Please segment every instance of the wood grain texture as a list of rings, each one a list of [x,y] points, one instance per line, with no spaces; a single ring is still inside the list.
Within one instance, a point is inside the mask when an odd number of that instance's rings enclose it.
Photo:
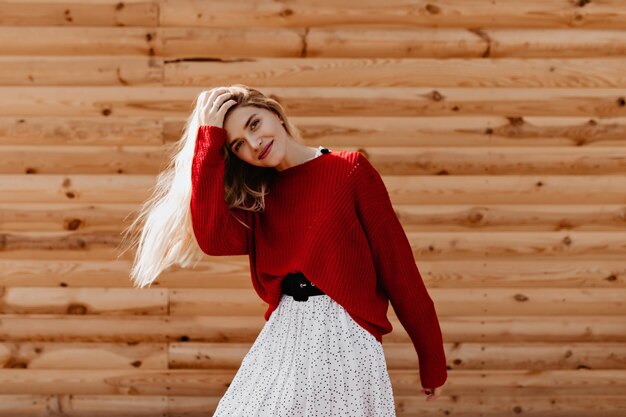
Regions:
[[[121,234],[150,193],[170,149],[179,139],[197,93],[221,85],[241,83],[256,87],[282,104],[308,146],[363,152],[381,174],[441,321],[449,375],[441,398],[430,404],[419,391],[419,366],[411,341],[390,305],[388,315],[394,329],[383,341],[399,417],[420,415],[493,416],[623,417],[626,397],[626,95],[626,10],[622,0],[432,0],[426,1],[234,0],[226,2],[186,0],[0,1],[0,295],[0,416],[209,416],[262,328],[265,305],[253,290],[247,256],[207,257],[191,268],[170,267],[150,288],[134,290],[129,278],[134,252],[116,253]]]

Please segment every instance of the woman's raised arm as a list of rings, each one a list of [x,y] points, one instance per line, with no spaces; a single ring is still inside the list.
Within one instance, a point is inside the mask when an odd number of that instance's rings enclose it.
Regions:
[[[248,229],[242,222],[251,227],[251,219],[250,212],[240,209],[230,209],[225,199],[225,186],[224,181],[225,161],[221,150],[227,137],[226,130],[222,127],[224,115],[230,104],[235,104],[234,100],[226,101],[230,93],[217,94],[227,90],[218,88],[200,97],[205,104],[199,116],[199,124],[196,140],[192,165],[191,179],[192,185],[190,206],[193,229],[196,239],[202,251],[209,255],[215,256],[248,254],[247,235]]]

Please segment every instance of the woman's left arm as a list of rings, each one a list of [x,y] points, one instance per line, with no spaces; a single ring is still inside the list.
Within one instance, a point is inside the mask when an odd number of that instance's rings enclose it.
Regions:
[[[428,293],[416,264],[409,241],[396,214],[381,176],[364,155],[360,154],[357,160],[359,165],[353,174],[356,211],[370,246],[379,284],[387,295],[399,320],[409,335],[418,355],[420,377],[423,388],[432,389],[443,385],[447,378],[447,368],[442,335],[433,301]]]

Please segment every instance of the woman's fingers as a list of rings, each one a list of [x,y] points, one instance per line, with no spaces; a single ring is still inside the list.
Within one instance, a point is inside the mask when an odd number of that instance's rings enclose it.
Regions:
[[[201,125],[214,125],[219,127],[223,127],[223,121],[226,110],[231,106],[236,103],[233,99],[232,102],[229,106],[224,106],[224,104],[231,95],[227,87],[217,87],[211,90],[202,92],[200,98],[200,113],[199,117]]]
[[[227,99],[231,96],[230,92],[225,92],[216,97],[213,102],[213,106],[211,108],[211,112],[214,113],[218,113],[221,107]]]
[[[439,397],[442,390],[442,387],[437,387],[435,388],[422,388],[422,392],[424,392],[427,396],[426,401],[432,401],[438,398]]]
[[[234,105],[237,104],[237,100],[228,100],[221,106],[217,114],[223,125],[223,123],[224,117],[227,110]]]

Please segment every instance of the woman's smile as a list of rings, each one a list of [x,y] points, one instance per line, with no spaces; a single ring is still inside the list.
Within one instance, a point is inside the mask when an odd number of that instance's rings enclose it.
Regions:
[[[272,140],[262,151],[260,155],[259,153],[259,158],[260,160],[265,158],[270,152],[274,141]]]

